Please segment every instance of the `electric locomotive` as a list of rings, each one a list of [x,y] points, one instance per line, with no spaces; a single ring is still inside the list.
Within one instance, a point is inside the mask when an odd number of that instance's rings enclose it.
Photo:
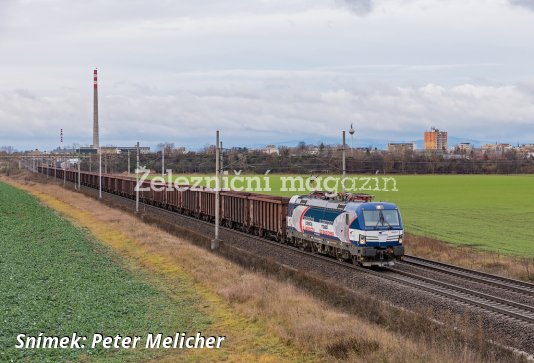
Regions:
[[[393,265],[395,260],[400,258],[404,255],[402,219],[398,208],[394,203],[378,202],[372,202],[373,196],[365,194],[315,192],[309,195],[299,196],[293,196],[289,202],[287,216],[287,237],[290,243],[298,247],[334,257],[340,260],[350,260],[355,264],[366,266],[386,266]]]

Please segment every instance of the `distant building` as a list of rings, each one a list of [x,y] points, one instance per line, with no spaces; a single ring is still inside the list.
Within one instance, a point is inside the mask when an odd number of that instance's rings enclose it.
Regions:
[[[307,151],[306,149],[306,154],[311,155],[319,155],[320,151],[321,150],[317,147],[308,147]]]
[[[481,149],[485,151],[493,151],[493,152],[497,150],[497,144],[486,144],[482,145]]]
[[[496,143],[494,144],[487,144],[483,145],[481,149],[483,154],[490,155],[502,155],[507,152],[513,149],[512,145],[508,144],[500,143],[502,144]]]
[[[445,158],[443,159],[450,160],[466,159],[470,159],[471,158],[467,155],[463,154],[446,154],[442,156]]]
[[[388,152],[401,154],[407,152],[411,152],[415,151],[416,147],[416,143],[389,143],[388,146]]]
[[[102,146],[104,147],[100,147],[102,154],[125,154],[129,152],[135,154],[137,149],[137,146],[127,147],[104,146]],[[90,147],[81,147],[77,149],[74,151],[81,154],[98,154],[98,148]],[[150,147],[143,147],[139,147],[140,154],[146,154],[150,153]]]
[[[174,151],[176,152],[174,153],[181,154],[186,154],[187,152],[186,148],[184,147],[176,147]]]
[[[46,152],[41,151],[37,149],[34,150],[27,153],[29,155],[37,155],[46,154]]]
[[[279,155],[279,149],[273,145],[268,145],[261,151],[265,154],[272,155]]]
[[[87,155],[98,154],[98,148],[95,148],[91,146],[92,147],[79,147],[79,148],[74,150],[75,153],[83,154]]]
[[[448,133],[445,131],[441,131],[433,127],[432,126],[431,131],[424,132],[424,151],[446,151],[448,148]]]
[[[518,147],[518,149],[519,153],[523,154],[528,157],[533,157],[534,155],[534,144],[524,144]]]
[[[512,145],[505,143],[500,143],[502,144],[497,144],[496,150],[501,153],[504,153],[508,151],[512,150]]]
[[[109,150],[110,152],[118,154],[126,154],[129,150],[130,152],[131,153],[135,153],[138,147],[134,146],[132,147],[110,147]],[[150,147],[144,147],[140,146],[139,148],[140,154],[148,154],[152,151],[150,151]]]
[[[473,149],[473,145],[470,143],[460,143],[455,146],[455,150],[457,150],[463,153],[470,153]]]

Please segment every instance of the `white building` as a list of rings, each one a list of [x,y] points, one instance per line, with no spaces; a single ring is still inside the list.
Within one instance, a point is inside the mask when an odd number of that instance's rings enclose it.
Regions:
[[[261,151],[265,154],[272,155],[279,155],[279,149],[273,145],[268,145]]]
[[[461,143],[457,144],[455,149],[459,150],[460,151],[468,153],[472,151],[473,150],[473,146],[471,143],[467,143]]]

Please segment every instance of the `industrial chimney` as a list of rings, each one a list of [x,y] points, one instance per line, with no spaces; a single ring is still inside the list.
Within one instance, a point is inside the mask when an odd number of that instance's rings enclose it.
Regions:
[[[99,145],[99,136],[98,115],[98,96],[97,75],[97,69],[95,69],[94,72],[94,105],[93,126],[93,147],[98,149]]]

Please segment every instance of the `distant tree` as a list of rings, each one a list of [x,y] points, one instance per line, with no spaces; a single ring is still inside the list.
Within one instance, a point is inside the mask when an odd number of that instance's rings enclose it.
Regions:
[[[10,154],[14,152],[15,150],[13,146],[4,146],[0,147],[0,152],[2,152]]]
[[[199,153],[202,154],[214,154],[215,152],[215,146],[213,145],[206,144],[204,147],[199,150]]]
[[[164,150],[166,155],[170,155],[174,154],[176,148],[175,147],[175,143],[165,142],[157,145],[157,149],[160,151]]]

